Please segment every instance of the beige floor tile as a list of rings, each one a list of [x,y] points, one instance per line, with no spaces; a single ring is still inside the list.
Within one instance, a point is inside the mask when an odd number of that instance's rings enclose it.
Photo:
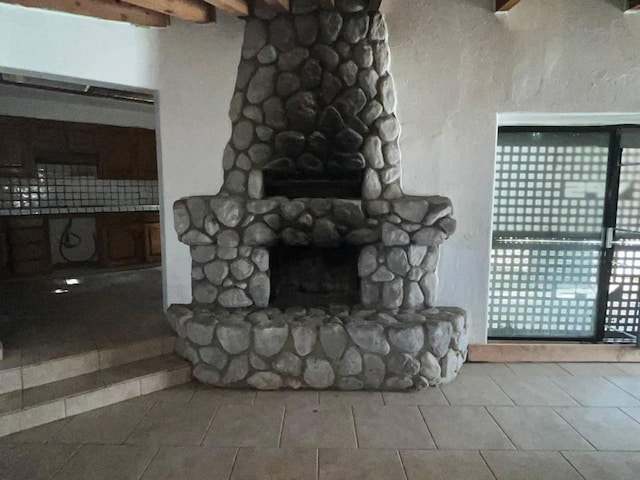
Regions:
[[[152,406],[152,402],[125,402],[81,414],[72,418],[51,438],[54,443],[94,444],[119,444],[125,441],[132,431]]]
[[[592,446],[583,438],[559,415],[550,407],[500,407],[494,406],[487,409],[518,450],[593,450]]]
[[[281,391],[258,391],[253,404],[271,403],[290,406],[313,405],[318,405],[318,392],[314,391]]]
[[[640,362],[636,363],[618,363],[616,364],[616,368],[620,369],[628,375],[636,376],[640,376]]]
[[[408,480],[494,480],[493,476],[480,455],[477,451],[435,451],[401,450],[400,454],[406,471]]]
[[[285,406],[269,403],[257,405],[220,405],[204,441],[204,445],[222,447],[250,447],[275,448],[279,446],[279,440]]]
[[[464,450],[479,449],[501,449],[506,450],[515,448],[511,442],[489,414],[484,407],[465,407],[435,406],[433,407],[419,407],[422,413],[438,449]]]
[[[639,478],[640,466],[640,453],[622,452],[563,452],[563,454],[568,460],[581,474],[585,480],[634,480]]]
[[[138,480],[150,462],[156,451],[156,447],[150,446],[115,445],[84,445],[77,452],[53,478],[57,480]]]
[[[405,480],[404,474],[398,451],[394,449],[390,450],[370,449],[319,449],[319,480]]]
[[[623,375],[624,371],[618,368],[616,364],[606,363],[559,363],[558,365],[569,372],[572,375],[577,376],[581,376],[585,375],[590,376],[616,376]]]
[[[442,387],[442,391],[449,402],[453,405],[484,406],[491,405],[513,405],[513,402],[508,397],[489,376],[479,375],[464,375],[456,379],[452,382]]]
[[[384,405],[382,395],[380,392],[334,391],[321,391],[319,394],[319,401],[321,405],[347,406],[362,405]]]
[[[484,376],[501,375],[509,374],[514,373],[503,363],[468,363],[470,362],[464,364],[459,374],[460,375],[480,375]]]
[[[556,411],[598,450],[640,451],[640,424],[635,422],[617,408],[556,408]]]
[[[205,447],[161,447],[146,470],[141,480],[228,480],[236,455],[236,449],[224,449]]]
[[[436,387],[435,388],[429,387],[416,392],[383,392],[382,394],[385,405],[449,405],[440,388]]]
[[[200,445],[206,433],[217,407],[211,405],[207,406],[185,404],[178,408],[172,403],[157,403],[151,409],[133,431],[125,443],[130,444],[163,445],[185,446],[190,445]]]
[[[281,442],[281,447],[324,448],[356,448],[355,429],[351,407],[318,405],[320,406],[286,407]]]
[[[537,362],[533,363],[510,363],[506,364],[510,370],[517,374],[527,376],[545,376],[549,377],[564,376],[570,375],[568,371],[563,369],[557,363],[550,363]]]
[[[224,389],[201,385],[196,391],[190,402],[190,403],[203,405],[210,404],[218,405],[227,404],[235,405],[238,404],[252,404],[256,396],[256,392],[251,390],[238,390]]]
[[[536,376],[522,376],[515,374],[509,375],[501,375],[492,377],[496,384],[513,400],[516,405],[527,406],[578,406],[579,404],[562,390],[548,378]]]
[[[553,378],[553,382],[582,405],[588,407],[627,407],[640,406],[640,401],[631,395],[601,377],[593,376],[570,376],[566,377],[559,377]]]
[[[70,419],[64,419],[49,423],[0,438],[0,444],[40,444],[47,443]]]
[[[634,407],[632,408],[621,408],[625,413],[634,419],[639,423],[640,423],[640,407]]]
[[[581,477],[559,452],[510,451],[482,451],[481,453],[495,476],[497,480],[581,480]]]
[[[628,376],[617,376],[611,377],[606,377],[606,381],[607,380],[628,393],[632,395],[637,399],[640,399],[640,377]]]
[[[232,472],[231,480],[317,480],[317,449],[291,449],[283,448],[281,449],[240,449]]]
[[[419,410],[417,406],[355,406],[354,413],[359,448],[384,448],[388,449],[399,448],[432,449],[435,445]]]
[[[8,480],[49,480],[55,473],[72,455],[79,447],[75,445],[15,445],[13,446],[4,446],[0,447],[0,478]]]

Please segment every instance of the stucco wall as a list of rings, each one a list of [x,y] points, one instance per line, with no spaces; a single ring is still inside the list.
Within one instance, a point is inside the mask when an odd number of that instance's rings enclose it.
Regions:
[[[497,114],[507,112],[640,112],[640,54],[637,49],[640,38],[640,14],[623,14],[619,0],[524,0],[507,15],[498,17],[492,11],[493,0],[387,0],[382,3],[389,24],[393,71],[398,89],[405,191],[418,194],[442,193],[453,198],[460,229],[445,246],[440,271],[440,303],[458,305],[470,311],[472,341],[483,341],[486,334],[486,310],[488,283],[493,169]],[[231,129],[226,113],[232,92],[243,24],[221,12],[218,24],[201,26],[178,23],[165,30],[148,29],[0,4],[0,69],[60,75],[119,85],[157,89],[164,208],[181,196],[216,193],[222,179],[221,154]],[[169,220],[164,223],[167,302],[190,301],[188,247],[179,244]]]

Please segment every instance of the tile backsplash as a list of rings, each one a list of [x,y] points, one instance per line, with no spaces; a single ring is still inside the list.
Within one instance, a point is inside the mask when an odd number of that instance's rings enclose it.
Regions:
[[[97,167],[93,165],[78,165],[38,163],[36,178],[0,178],[0,216],[50,214],[144,211],[158,210],[158,180],[105,180],[97,178]]]

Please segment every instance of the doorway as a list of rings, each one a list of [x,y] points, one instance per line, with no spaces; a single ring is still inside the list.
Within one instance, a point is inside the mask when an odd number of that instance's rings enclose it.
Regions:
[[[598,342],[635,342],[639,323],[640,231],[640,129],[632,126],[606,127],[506,127],[499,130],[496,163],[489,310],[489,337],[493,339],[567,340]]]

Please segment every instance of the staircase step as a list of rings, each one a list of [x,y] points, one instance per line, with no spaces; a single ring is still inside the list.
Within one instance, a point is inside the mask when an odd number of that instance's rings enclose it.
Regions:
[[[10,350],[5,350],[5,360],[0,360],[0,394],[27,389],[102,370],[111,368],[116,366],[172,353],[176,338],[168,334],[160,336],[139,341],[117,345],[106,348],[88,350],[82,353],[54,358],[39,362],[35,362],[22,365],[18,354],[12,355]]]
[[[0,395],[0,437],[23,430],[95,409],[190,381],[191,377],[191,364],[174,355],[163,355],[105,369],[86,374]]]

